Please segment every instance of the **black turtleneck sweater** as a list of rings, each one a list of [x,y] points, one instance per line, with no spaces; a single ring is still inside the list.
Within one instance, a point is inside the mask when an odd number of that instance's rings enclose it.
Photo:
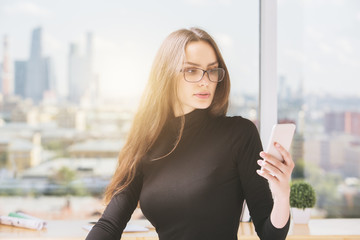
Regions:
[[[174,151],[168,156],[159,160],[151,160],[163,156],[171,151],[176,141],[180,124],[180,118],[170,118],[167,122],[153,147],[143,159],[137,175],[127,189],[113,197],[103,214],[86,239],[91,240],[102,240],[119,239],[139,200],[142,211],[145,216],[154,226],[161,240],[230,240],[237,239],[240,215],[244,199],[247,202],[256,231],[261,239],[285,239],[289,227],[289,223],[282,229],[275,228],[270,221],[270,215],[273,205],[273,201],[267,181],[256,173],[257,163],[262,146],[257,129],[253,123],[246,119],[239,117],[211,117],[206,110],[195,110],[185,116],[185,126],[182,138]]]

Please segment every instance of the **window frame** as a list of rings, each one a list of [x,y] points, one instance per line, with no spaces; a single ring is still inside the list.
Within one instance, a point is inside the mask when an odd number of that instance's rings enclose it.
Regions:
[[[267,146],[271,131],[273,125],[277,123],[277,112],[278,108],[277,104],[277,0],[260,0],[259,29],[259,94],[259,131],[263,146]]]

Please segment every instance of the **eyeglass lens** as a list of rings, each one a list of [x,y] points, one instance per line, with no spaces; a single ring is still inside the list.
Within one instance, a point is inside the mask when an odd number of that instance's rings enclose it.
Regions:
[[[219,68],[212,69],[205,71],[201,69],[193,68],[189,68],[191,69],[185,69],[184,72],[184,76],[186,81],[193,82],[197,82],[201,80],[206,73],[207,73],[210,81],[215,82],[219,82],[223,79],[225,72],[223,69]]]

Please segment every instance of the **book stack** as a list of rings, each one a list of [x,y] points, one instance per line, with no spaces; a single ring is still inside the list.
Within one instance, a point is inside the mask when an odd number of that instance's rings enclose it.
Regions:
[[[47,222],[43,220],[29,215],[21,212],[12,212],[7,215],[9,216],[1,216],[0,214],[0,224],[8,225],[16,227],[29,228],[27,229],[41,230],[46,227]]]

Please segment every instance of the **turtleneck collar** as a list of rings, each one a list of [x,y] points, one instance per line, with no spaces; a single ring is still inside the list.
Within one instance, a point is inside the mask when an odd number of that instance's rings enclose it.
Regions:
[[[173,116],[169,118],[168,123],[169,124],[171,128],[179,128],[181,123],[181,119],[184,115],[185,119],[185,129],[183,130],[195,127],[197,127],[205,122],[210,116],[208,112],[208,109],[195,109],[193,111],[181,116],[176,116],[178,117]]]

